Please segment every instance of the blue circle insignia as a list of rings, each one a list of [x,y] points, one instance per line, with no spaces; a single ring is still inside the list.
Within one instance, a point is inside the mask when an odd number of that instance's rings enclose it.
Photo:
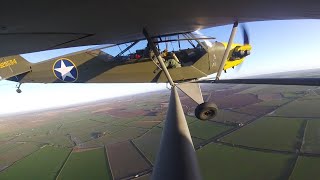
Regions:
[[[53,72],[57,79],[58,79],[64,82],[74,82],[77,80],[78,76],[78,71],[75,64],[70,60],[65,58],[63,58],[56,61],[53,66]]]

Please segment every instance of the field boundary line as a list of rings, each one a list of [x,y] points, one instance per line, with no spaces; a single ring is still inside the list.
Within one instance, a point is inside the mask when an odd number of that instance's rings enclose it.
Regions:
[[[130,174],[124,177],[119,178],[119,180],[123,180],[139,178],[140,177],[148,174],[153,171],[153,166],[149,159],[144,155],[140,149],[136,146],[132,140],[129,140],[129,142],[133,147],[134,148],[135,148],[138,153],[145,161],[149,166],[149,168],[141,171],[134,174]],[[135,176],[139,175],[138,176],[138,177]]]
[[[302,137],[298,138],[301,140],[300,144],[298,140],[299,149],[298,150],[299,154],[298,153],[297,156],[295,158],[293,163],[294,163],[292,167],[291,165],[290,174],[289,172],[287,177],[289,180],[292,175],[296,166],[297,166],[298,158],[299,160],[299,155],[301,152],[303,144],[304,144],[305,137],[306,133],[306,128],[307,130],[309,120],[308,119],[302,124],[302,128],[301,126],[303,132],[301,133],[302,135]]]
[[[108,153],[107,147],[108,146],[104,145],[104,152],[107,159],[106,159],[108,164],[111,177],[112,180],[114,180],[114,178],[111,164],[110,163]]]
[[[66,159],[64,160],[63,164],[58,171],[56,175],[55,180],[56,180],[60,177],[59,176],[61,173],[66,164],[70,157],[73,151],[73,148],[72,148],[69,153]]]
[[[149,165],[152,169],[153,165],[151,162],[143,153],[134,143],[132,140],[129,140],[129,141],[131,144],[137,151],[144,159]]]
[[[30,156],[35,153],[41,149],[41,147],[38,148],[38,149],[23,157],[22,158],[15,161],[10,165],[0,171],[1,172],[3,172],[7,169],[19,162],[23,160],[29,156]]]

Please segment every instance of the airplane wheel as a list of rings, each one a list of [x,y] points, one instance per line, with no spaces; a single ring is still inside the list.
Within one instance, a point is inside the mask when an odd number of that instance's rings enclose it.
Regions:
[[[17,93],[21,93],[22,92],[21,89],[17,89],[16,91]]]
[[[195,111],[195,115],[198,119],[203,120],[208,120],[213,118],[217,115],[218,111],[217,105],[213,103],[205,102],[201,104],[196,107]]]

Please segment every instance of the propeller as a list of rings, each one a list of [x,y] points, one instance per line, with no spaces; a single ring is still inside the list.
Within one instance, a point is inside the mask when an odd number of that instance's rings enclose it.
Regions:
[[[250,44],[249,39],[248,31],[246,25],[242,24],[241,26],[243,35],[243,44],[245,45],[249,45]]]
[[[249,35],[247,26],[244,24],[241,25],[241,26],[243,38],[243,45],[250,45]],[[242,63],[235,67],[235,69],[237,72],[241,71],[242,68],[244,63],[246,62],[244,60]],[[247,50],[242,52],[244,54],[245,54],[249,55],[251,52]]]

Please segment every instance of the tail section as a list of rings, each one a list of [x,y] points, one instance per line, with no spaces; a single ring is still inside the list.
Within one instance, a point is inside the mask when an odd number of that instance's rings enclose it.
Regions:
[[[9,56],[0,58],[0,80],[6,79],[9,80],[15,81],[19,81],[19,80],[18,76],[24,74],[25,74],[31,71],[31,63],[19,55],[15,55],[13,56]]]

